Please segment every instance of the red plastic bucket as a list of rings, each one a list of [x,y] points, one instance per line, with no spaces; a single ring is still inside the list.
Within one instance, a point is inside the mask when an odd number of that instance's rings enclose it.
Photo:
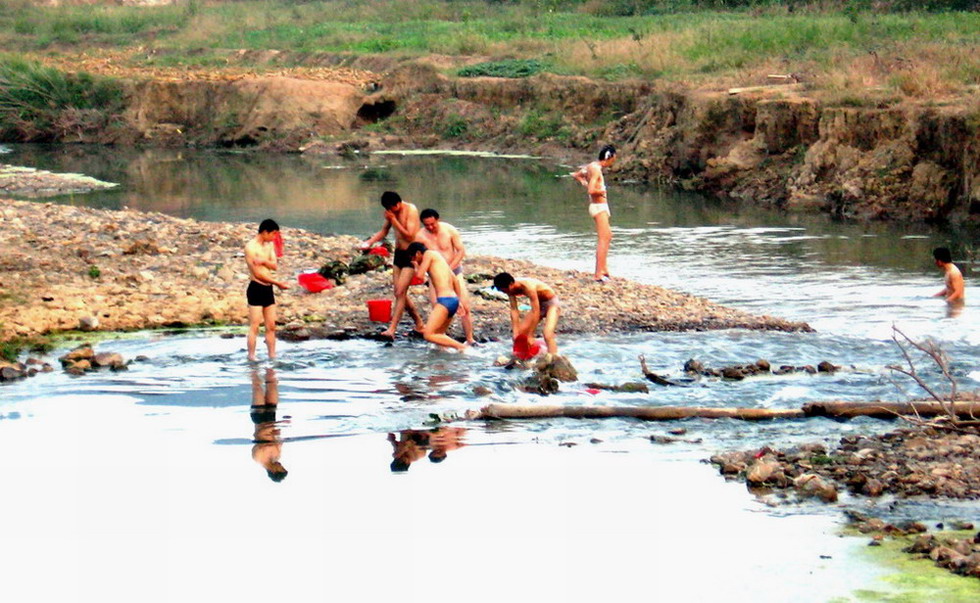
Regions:
[[[302,287],[311,293],[316,293],[334,287],[333,282],[316,272],[306,272],[298,275],[297,280]]]
[[[371,248],[368,252],[368,254],[373,255],[378,255],[386,258],[390,256],[388,249],[382,246]]]
[[[367,304],[369,315],[369,320],[377,322],[388,322],[391,320],[392,300],[388,299],[378,299],[374,300],[367,300]]]
[[[523,360],[527,360],[537,355],[543,347],[541,341],[530,339],[525,335],[520,335],[514,339],[513,348],[513,352],[516,357]]]

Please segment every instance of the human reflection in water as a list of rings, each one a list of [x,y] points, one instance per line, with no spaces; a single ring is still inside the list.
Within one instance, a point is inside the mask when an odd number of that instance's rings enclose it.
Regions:
[[[455,427],[440,427],[432,430],[402,430],[397,437],[394,433],[389,433],[387,437],[393,448],[393,460],[390,466],[392,472],[406,472],[412,463],[424,457],[428,451],[429,460],[434,463],[442,462],[446,458],[449,451],[463,447],[466,429]]]
[[[281,455],[282,443],[280,436],[280,429],[276,420],[276,413],[279,400],[278,383],[274,369],[267,368],[262,375],[257,369],[251,372],[252,391],[251,416],[254,426],[253,447],[251,453],[253,460],[265,468],[270,479],[276,482],[282,481],[288,473],[279,460]]]

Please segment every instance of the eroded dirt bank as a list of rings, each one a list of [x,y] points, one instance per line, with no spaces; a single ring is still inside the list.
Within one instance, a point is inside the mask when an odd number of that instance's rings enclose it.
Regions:
[[[244,294],[248,279],[242,252],[245,243],[254,236],[254,224],[203,222],[129,210],[109,211],[34,202],[0,201],[0,341],[32,337],[65,330],[120,330],[212,324],[246,324],[246,306]],[[615,278],[610,286],[596,285],[589,274],[541,267],[528,262],[488,257],[467,258],[467,274],[488,276],[504,270],[521,275],[533,275],[553,285],[562,299],[564,317],[560,323],[559,334],[729,328],[809,330],[807,324],[750,315],[700,298]],[[384,325],[369,322],[365,301],[390,296],[390,271],[375,270],[349,277],[343,285],[311,295],[296,285],[296,273],[337,260],[348,263],[358,254],[356,237],[347,236],[328,237],[297,229],[285,228],[286,252],[280,264],[280,275],[294,287],[278,295],[279,318],[286,338],[375,336]],[[481,277],[470,285],[477,336],[485,339],[509,335],[509,318],[506,301],[478,294],[491,283]],[[415,286],[410,294],[424,312],[428,305],[425,286]],[[407,332],[412,323],[406,318],[401,327]]]
[[[98,140],[165,145],[257,145],[268,149],[325,152],[423,147],[532,152],[578,163],[590,157],[600,143],[611,142],[620,147],[620,160],[611,178],[666,182],[784,210],[827,212],[844,218],[971,222],[980,221],[980,117],[970,103],[892,105],[883,108],[831,106],[807,95],[798,85],[761,87],[736,93],[695,91],[651,82],[599,82],[583,78],[541,74],[528,78],[449,78],[426,63],[404,63],[383,73],[359,72],[359,78],[342,81],[306,80],[291,76],[184,81],[144,80],[131,85],[124,130],[96,135]]]

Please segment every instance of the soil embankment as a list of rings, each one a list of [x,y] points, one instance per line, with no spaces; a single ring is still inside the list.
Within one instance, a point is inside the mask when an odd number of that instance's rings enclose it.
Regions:
[[[797,84],[705,92],[651,81],[598,82],[587,78],[540,74],[527,78],[460,78],[444,76],[432,61],[364,61],[355,68],[317,66],[263,74],[245,72],[223,77],[116,74],[128,78],[127,107],[120,126],[97,132],[75,132],[66,140],[161,145],[245,145],[274,150],[320,152],[440,147],[458,149],[523,151],[581,163],[603,142],[617,144],[621,157],[609,178],[672,183],[781,210],[822,212],[845,218],[964,223],[980,221],[980,117],[977,106],[964,99],[938,103],[869,98],[853,107],[811,94]]]
[[[129,210],[113,211],[9,200],[0,202],[0,266],[2,273],[0,304],[0,341],[82,328],[90,330],[123,330],[212,324],[246,324],[245,290],[248,279],[242,251],[245,243],[254,236],[255,225],[203,222]],[[466,260],[467,273],[491,275],[504,270],[521,275],[533,275],[553,285],[562,299],[563,313],[559,334],[737,328],[809,331],[808,325],[765,316],[757,317],[686,294],[614,278],[610,285],[597,285],[587,273],[546,268],[523,261],[474,256]],[[295,274],[337,260],[347,263],[357,254],[357,239],[349,236],[326,237],[297,229],[285,228],[286,252],[279,271],[295,287],[278,295],[278,309],[284,337],[295,339],[315,337],[374,337],[383,326],[369,322],[365,301],[390,296],[390,272],[381,269],[349,277],[343,285],[312,295],[295,286]],[[470,284],[476,333],[482,339],[508,336],[510,327],[506,301],[477,294],[491,283],[485,280]],[[426,287],[416,286],[410,295],[421,308],[428,307]],[[406,318],[402,326],[407,331],[411,323]]]

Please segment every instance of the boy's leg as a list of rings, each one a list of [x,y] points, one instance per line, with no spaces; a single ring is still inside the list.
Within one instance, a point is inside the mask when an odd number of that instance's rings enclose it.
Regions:
[[[248,360],[252,361],[256,360],[256,348],[258,331],[262,323],[263,315],[263,308],[259,306],[254,306],[248,305],[249,329],[247,336],[247,356]]]
[[[597,236],[595,279],[600,279],[604,276],[608,276],[609,272],[607,264],[608,252],[610,247],[612,236],[608,212],[604,211],[594,217],[596,226]]]
[[[275,303],[262,309],[265,326],[265,339],[268,352],[268,357],[275,360],[276,354],[276,317],[277,315]]]
[[[381,334],[390,337],[394,337],[396,333],[398,324],[405,310],[407,302],[407,294],[410,283],[414,275],[414,269],[408,268],[400,268],[396,267],[393,271],[393,282],[394,304],[391,323],[388,329]]]
[[[465,346],[445,334],[452,320],[452,319],[444,305],[437,303],[430,314],[424,329],[424,338],[428,341],[444,347],[448,347],[456,349],[464,349]]]
[[[560,307],[550,307],[546,313],[543,330],[543,334],[547,345],[547,350],[549,354],[557,354],[557,348],[556,329],[560,311]]]

